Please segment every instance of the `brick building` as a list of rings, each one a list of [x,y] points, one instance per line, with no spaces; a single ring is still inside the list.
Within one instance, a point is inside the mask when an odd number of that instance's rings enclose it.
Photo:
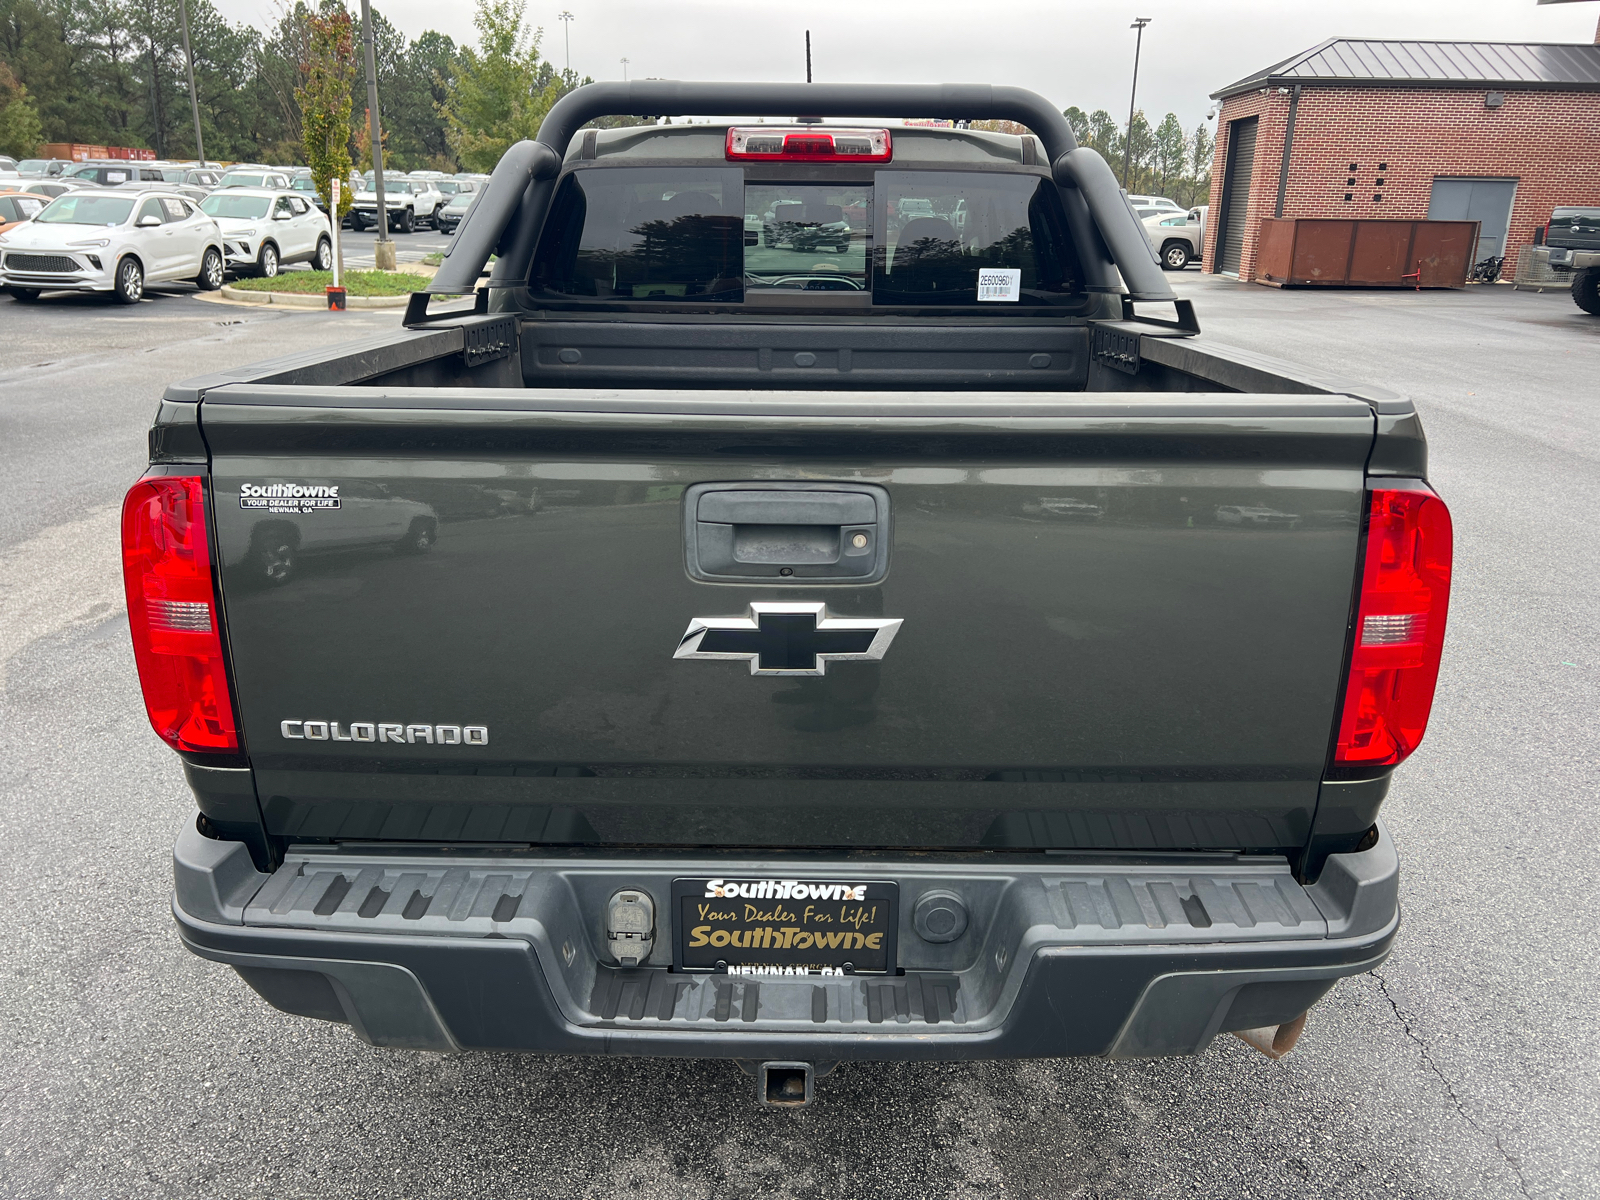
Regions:
[[[1236,82],[1212,95],[1220,102],[1204,270],[1253,280],[1260,221],[1267,217],[1371,217],[1471,219],[1482,222],[1477,258],[1504,254],[1510,267],[1557,205],[1600,205],[1600,45],[1370,41],[1334,39]]]

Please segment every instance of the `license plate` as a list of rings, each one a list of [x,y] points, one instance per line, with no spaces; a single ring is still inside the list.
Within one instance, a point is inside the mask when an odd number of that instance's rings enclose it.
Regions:
[[[673,884],[675,969],[687,971],[725,971],[736,974],[819,975],[892,973],[896,966],[898,884],[847,878],[754,877],[677,879]]]

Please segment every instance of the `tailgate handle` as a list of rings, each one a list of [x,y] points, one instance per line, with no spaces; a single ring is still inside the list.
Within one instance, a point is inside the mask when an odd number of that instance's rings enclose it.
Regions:
[[[690,576],[709,582],[757,581],[782,584],[871,583],[881,580],[887,569],[889,510],[888,493],[875,485],[790,483],[772,484],[694,484],[685,493],[686,558]]]

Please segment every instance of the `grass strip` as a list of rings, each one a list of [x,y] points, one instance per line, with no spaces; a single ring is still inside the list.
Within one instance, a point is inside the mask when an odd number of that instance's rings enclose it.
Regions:
[[[428,281],[425,276],[406,272],[346,271],[341,282],[350,296],[405,296],[426,286]],[[272,278],[251,277],[230,281],[229,286],[242,291],[306,294],[322,294],[333,282],[332,273],[312,270],[284,271]]]

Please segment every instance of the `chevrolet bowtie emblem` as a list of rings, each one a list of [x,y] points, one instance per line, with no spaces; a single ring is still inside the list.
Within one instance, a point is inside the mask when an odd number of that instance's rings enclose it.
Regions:
[[[822,676],[830,662],[882,659],[902,624],[902,619],[843,618],[830,615],[824,603],[755,603],[750,604],[748,617],[693,617],[674,655],[676,659],[749,660],[752,675]]]

